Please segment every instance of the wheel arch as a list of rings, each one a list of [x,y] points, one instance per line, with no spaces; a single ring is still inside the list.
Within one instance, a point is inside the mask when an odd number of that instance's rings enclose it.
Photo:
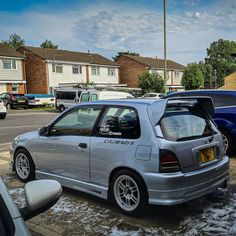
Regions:
[[[18,150],[22,149],[26,151],[29,155],[32,160],[32,161],[35,167],[35,164],[31,154],[30,153],[24,146],[18,146],[15,150],[14,152],[13,159],[15,163],[16,154]],[[14,167],[15,169],[15,164]]]
[[[149,195],[148,193],[147,186],[143,178],[139,172],[129,167],[123,166],[119,166],[112,170],[112,172],[110,173],[108,185],[108,198],[110,197],[111,191],[111,183],[113,178],[115,174],[121,170],[125,170],[130,171],[134,173],[139,176],[139,177],[143,183],[144,184],[147,196],[148,200],[149,199]]]

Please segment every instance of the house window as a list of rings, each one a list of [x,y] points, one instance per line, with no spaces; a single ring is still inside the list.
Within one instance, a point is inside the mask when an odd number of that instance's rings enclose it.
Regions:
[[[92,66],[91,69],[91,74],[94,75],[100,75],[100,68],[96,66]]]
[[[115,76],[115,68],[108,68],[108,76]]]
[[[52,71],[56,73],[63,73],[63,68],[62,64],[52,64]]]
[[[16,60],[12,59],[3,59],[3,68],[5,69],[16,70]]]
[[[75,65],[73,65],[72,68],[72,73],[75,74],[82,74],[82,70],[81,66]]]
[[[175,78],[179,78],[179,71],[175,71]]]
[[[17,84],[12,84],[12,92],[18,92],[19,90],[19,85]]]

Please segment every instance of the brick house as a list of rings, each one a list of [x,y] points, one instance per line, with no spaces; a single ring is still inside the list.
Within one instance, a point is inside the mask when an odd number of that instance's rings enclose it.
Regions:
[[[45,49],[37,47],[23,46],[18,50],[25,56],[26,70],[27,92],[30,93],[40,93],[45,94],[54,92],[54,88],[60,85],[65,84],[87,83],[102,84],[119,84],[119,64],[116,63],[102,56],[97,54],[55,49]]]
[[[26,91],[26,87],[25,64],[23,55],[12,48],[10,48],[0,43],[0,93],[10,92],[19,93],[25,93]]]
[[[123,55],[117,61],[120,65],[120,82],[125,84],[129,87],[137,87],[138,83],[138,75],[143,72],[147,70],[151,73],[158,73],[163,76],[164,72],[164,60],[155,58],[143,57],[139,56]],[[181,85],[182,75],[183,77],[183,71],[185,70],[185,66],[170,60],[167,60],[167,87],[169,90],[174,89],[184,89]]]

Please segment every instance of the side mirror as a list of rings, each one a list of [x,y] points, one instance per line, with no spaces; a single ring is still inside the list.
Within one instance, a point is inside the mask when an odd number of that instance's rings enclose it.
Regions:
[[[38,130],[38,134],[41,136],[47,136],[48,134],[48,128],[46,127],[42,127]]]
[[[62,188],[59,182],[58,182],[54,180],[36,180],[30,182],[26,184],[24,189],[26,202],[26,207],[20,209],[20,212],[24,220],[27,220],[41,213],[46,211],[50,208],[58,201],[60,197],[62,192]]]

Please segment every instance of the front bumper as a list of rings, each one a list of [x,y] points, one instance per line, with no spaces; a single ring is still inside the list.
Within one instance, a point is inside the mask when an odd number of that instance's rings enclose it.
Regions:
[[[174,173],[143,173],[143,177],[145,182],[147,186],[149,197],[149,204],[164,205],[173,205],[185,202],[190,200],[207,194],[213,192],[219,188],[225,186],[229,179],[229,160],[228,156],[224,156],[222,161],[212,166],[203,169],[197,170],[187,173],[178,172]]]

